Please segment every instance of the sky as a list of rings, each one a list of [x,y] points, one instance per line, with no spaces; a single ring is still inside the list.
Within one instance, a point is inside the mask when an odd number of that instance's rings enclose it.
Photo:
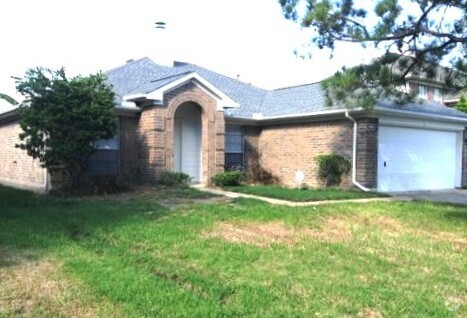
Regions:
[[[364,49],[357,45],[339,45],[332,60],[329,52],[309,45],[313,32],[283,18],[278,0],[113,0],[40,0],[16,0],[0,2],[0,38],[2,42],[0,53],[0,91],[19,99],[12,76],[22,77],[27,69],[40,66],[56,69],[64,66],[68,76],[83,75],[111,69],[125,64],[127,60],[149,57],[158,64],[170,65],[174,61],[190,62],[217,72],[262,88],[271,89],[320,81],[333,74],[343,66],[351,66],[366,62],[382,53],[372,48]],[[166,22],[166,29],[155,29],[156,21]],[[295,50],[312,57],[303,59],[295,55]]]

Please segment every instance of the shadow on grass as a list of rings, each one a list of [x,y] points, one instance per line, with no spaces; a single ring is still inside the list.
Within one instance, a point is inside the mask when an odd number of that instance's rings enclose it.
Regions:
[[[28,192],[0,186],[0,267],[18,264],[23,259],[39,258],[48,252],[56,249],[67,248],[86,240],[92,240],[95,233],[109,232],[121,225],[136,224],[160,218],[168,214],[170,210],[158,204],[153,200],[129,198],[124,200],[104,200],[96,198],[80,198],[66,199],[39,195]]]
[[[450,211],[444,214],[446,218],[450,220],[467,222],[467,209],[463,211]],[[457,207],[459,207],[458,205]]]

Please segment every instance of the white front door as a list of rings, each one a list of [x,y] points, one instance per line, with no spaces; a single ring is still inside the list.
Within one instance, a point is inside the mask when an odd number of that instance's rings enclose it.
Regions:
[[[399,127],[380,126],[378,138],[378,191],[432,190],[454,188],[456,184],[457,150],[457,132]]]
[[[191,181],[197,183],[201,181],[201,123],[200,112],[195,105],[187,104],[189,105],[182,105],[178,111],[177,109],[174,125],[174,170],[186,173],[192,178]]]

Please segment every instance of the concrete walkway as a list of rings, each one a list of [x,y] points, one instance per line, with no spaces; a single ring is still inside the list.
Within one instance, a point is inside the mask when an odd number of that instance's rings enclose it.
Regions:
[[[361,203],[378,202],[405,201],[409,201],[413,199],[406,197],[395,197],[373,198],[358,199],[338,200],[309,201],[307,202],[299,202],[277,199],[260,196],[253,195],[234,192],[226,191],[219,189],[215,189],[203,187],[196,187],[198,190],[207,192],[232,198],[249,198],[259,200],[266,202],[277,205],[285,205],[294,207],[307,206],[312,206],[325,204],[348,203]]]
[[[425,200],[429,201],[451,203],[458,204],[467,205],[467,189],[451,189],[447,190],[442,190],[420,191],[394,192],[388,193],[390,195],[408,199],[417,200]]]

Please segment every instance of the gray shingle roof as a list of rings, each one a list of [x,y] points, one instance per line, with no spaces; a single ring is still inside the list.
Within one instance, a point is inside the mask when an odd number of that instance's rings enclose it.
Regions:
[[[254,113],[260,113],[264,117],[304,114],[339,108],[326,106],[324,92],[319,83],[290,87],[269,91],[217,73],[193,64],[175,62],[173,67],[158,65],[147,57],[131,62],[107,72],[108,82],[112,85],[117,96],[116,102],[119,103],[123,95],[145,94],[155,90],[193,72],[198,74],[239,104],[239,108],[229,109],[228,116],[238,118],[252,118]],[[429,102],[421,104],[416,103],[401,105],[389,102],[380,102],[378,106],[390,109],[466,118],[466,114],[437,103]]]
[[[283,88],[268,92],[268,93],[262,104],[261,111],[265,117],[286,115],[291,114],[309,113],[332,109],[333,108],[325,106],[325,94],[321,87],[320,83],[313,83],[299,86]]]

